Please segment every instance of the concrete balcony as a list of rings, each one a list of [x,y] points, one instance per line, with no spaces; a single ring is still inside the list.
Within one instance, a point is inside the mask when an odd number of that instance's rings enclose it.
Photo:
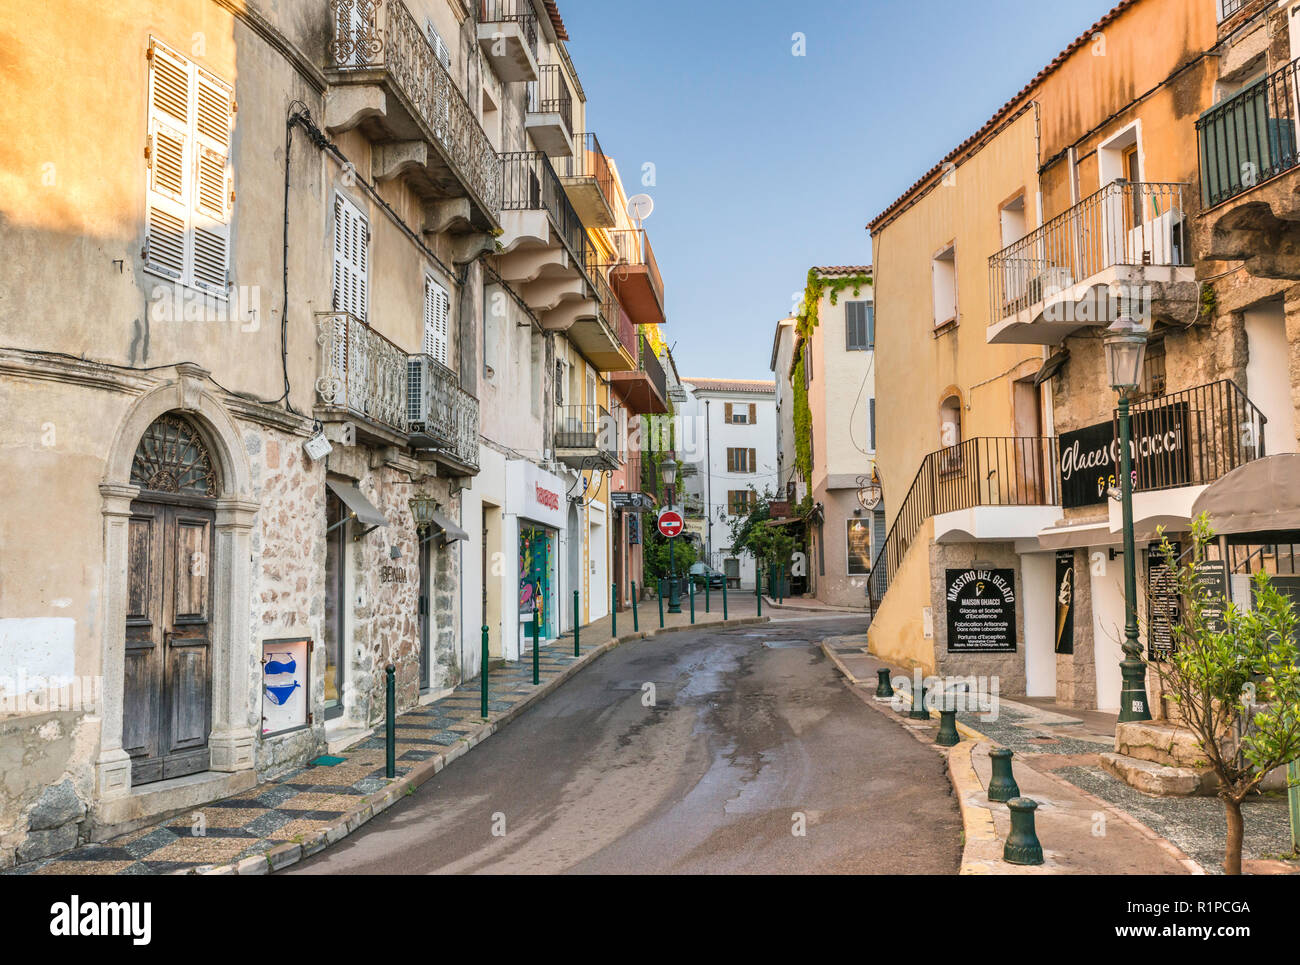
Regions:
[[[620,465],[618,424],[604,407],[597,405],[557,406],[555,433],[555,450],[557,459],[574,470],[615,469]]]
[[[602,371],[611,373],[633,369],[636,365],[634,353],[635,337],[634,329],[599,270],[592,270],[589,275],[595,297],[594,303],[586,301],[570,303],[575,306],[573,320],[566,329],[566,337],[590,362]],[[543,319],[544,326],[552,323],[552,318]]]
[[[624,229],[607,232],[616,250],[616,259],[613,263],[604,265],[610,285],[627,311],[635,325],[665,324],[666,320],[664,312],[664,285],[645,229]]]
[[[426,230],[489,233],[500,227],[501,171],[496,154],[473,111],[406,6],[398,0],[374,0],[363,5],[346,0],[331,0],[331,31],[326,72],[331,85],[326,98],[325,127],[331,134],[360,129],[375,145],[373,169],[377,181],[403,177],[427,203]]]
[[[535,54],[538,48],[538,23],[532,0],[481,0],[482,17],[477,25],[477,39],[482,54],[498,77],[504,82],[536,81],[540,72]]]
[[[638,343],[635,353],[637,367],[629,371],[610,372],[609,377],[611,388],[624,402],[629,411],[636,415],[664,414],[668,412],[669,395],[665,371],[645,336],[635,336]]]
[[[1199,291],[1189,249],[1189,228],[1184,213],[1186,185],[1115,181],[990,258],[990,321],[987,342],[1054,345],[1084,327],[1110,325],[1123,311],[1151,326],[1157,321],[1186,325],[1195,320],[1199,307]]]
[[[1211,261],[1245,261],[1247,271],[1256,277],[1300,280],[1300,154],[1296,100],[1299,59],[1203,113],[1197,122],[1204,209],[1198,219],[1197,255]]]
[[[557,158],[571,156],[574,151],[573,99],[560,65],[544,65],[539,68],[538,79],[528,84],[525,129],[539,149],[549,156]]]
[[[501,247],[497,272],[516,290],[548,330],[567,330],[579,316],[595,317],[600,307],[588,276],[588,243],[584,228],[547,156],[539,152],[516,152],[503,155],[503,232],[498,241]]]
[[[569,198],[582,221],[589,228],[597,227],[612,228],[617,223],[614,181],[612,170],[595,134],[589,132],[576,135],[574,139],[575,149],[573,156],[556,162],[556,168]]]

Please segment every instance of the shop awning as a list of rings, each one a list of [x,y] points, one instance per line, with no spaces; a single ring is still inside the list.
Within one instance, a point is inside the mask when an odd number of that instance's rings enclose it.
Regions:
[[[1300,454],[1290,453],[1265,457],[1239,467],[1209,486],[1193,504],[1191,515],[1194,519],[1203,512],[1208,514],[1210,525],[1216,534],[1232,534],[1289,530],[1300,530]]]
[[[458,540],[468,541],[468,533],[447,517],[436,511],[432,515],[434,525],[440,528],[444,542],[450,542]]]
[[[1115,541],[1115,535],[1111,532],[1108,521],[1094,522],[1051,527],[1038,531],[1038,544],[1045,549],[1069,549],[1109,545]]]
[[[327,486],[344,504],[356,520],[371,529],[387,525],[387,519],[360,491],[355,484],[327,479]]]
[[[787,526],[806,522],[802,517],[784,517],[786,518],[770,519],[763,524],[770,527]]]

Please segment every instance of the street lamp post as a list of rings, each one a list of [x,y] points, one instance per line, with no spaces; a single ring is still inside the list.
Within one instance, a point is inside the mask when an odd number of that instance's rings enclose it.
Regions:
[[[670,582],[668,604],[668,613],[673,614],[678,614],[682,612],[677,581],[675,571],[675,537],[668,537],[670,552]],[[675,504],[675,482],[678,470],[678,465],[671,454],[660,465],[661,477],[666,489],[667,505],[672,508]]]
[[[1131,440],[1130,395],[1140,384],[1148,334],[1127,315],[1122,315],[1107,330],[1104,342],[1111,386],[1119,393],[1120,467],[1120,485],[1123,525],[1126,620],[1121,667],[1123,681],[1120,702],[1119,722],[1151,720],[1146,689],[1146,670],[1141,657],[1136,610],[1136,564],[1132,498],[1133,489]]]

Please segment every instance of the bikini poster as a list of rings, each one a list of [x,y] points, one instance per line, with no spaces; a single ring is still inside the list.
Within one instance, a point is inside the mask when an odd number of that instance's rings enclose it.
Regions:
[[[292,638],[262,641],[262,735],[268,736],[306,726],[308,711],[307,699],[310,643],[310,638]]]

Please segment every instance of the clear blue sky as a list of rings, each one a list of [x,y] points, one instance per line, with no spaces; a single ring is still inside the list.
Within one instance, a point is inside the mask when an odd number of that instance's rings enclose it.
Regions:
[[[871,258],[866,223],[985,121],[1067,45],[1108,11],[1116,0],[655,0],[559,0],[574,61],[587,93],[589,125],[618,164],[630,194],[642,189],[657,202],[648,229],[666,284],[668,324],[664,330],[682,375],[767,379],[772,333],[812,264],[867,264]],[[643,163],[655,164],[657,186],[640,188]],[[806,56],[792,56],[794,33],[806,36]]]

